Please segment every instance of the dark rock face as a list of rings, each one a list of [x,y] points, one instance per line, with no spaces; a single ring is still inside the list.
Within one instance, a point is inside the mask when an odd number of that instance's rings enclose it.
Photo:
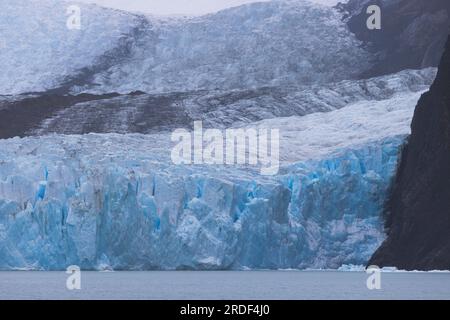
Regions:
[[[377,58],[372,67],[360,76],[364,78],[397,72],[406,69],[417,69],[427,67],[436,67],[440,60],[450,28],[450,1],[446,0],[351,0],[345,4],[338,4],[337,8],[344,12],[349,28],[359,40],[363,41],[372,52],[376,53]],[[369,30],[366,26],[366,21],[369,16],[366,12],[368,5],[376,4],[380,6],[382,26],[381,30]]]
[[[418,102],[412,124],[412,133],[402,155],[402,159],[388,205],[386,226],[388,231],[388,238],[373,256],[369,264],[381,266],[394,266],[401,269],[414,270],[450,269],[450,37],[447,42],[446,49],[441,61],[437,77],[429,92],[425,93]]]

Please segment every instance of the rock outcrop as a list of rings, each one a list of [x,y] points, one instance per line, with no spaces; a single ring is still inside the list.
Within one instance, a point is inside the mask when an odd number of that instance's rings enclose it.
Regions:
[[[345,19],[349,28],[356,36],[360,40],[364,42],[369,50],[377,56],[376,60],[372,63],[370,68],[361,74],[361,77],[372,77],[396,72],[406,69],[418,69],[428,67],[436,67],[440,61],[450,27],[450,1],[444,0],[351,0],[347,3],[337,5],[338,9],[345,13]],[[369,16],[366,12],[368,5],[379,5],[381,9],[381,30],[369,30],[365,24]]]
[[[388,231],[388,238],[372,257],[368,264],[382,266],[394,266],[400,269],[413,270],[450,269],[450,89],[450,39],[449,37],[445,51],[440,63],[437,77],[429,91],[422,96],[417,105],[412,125],[412,133],[407,144],[404,148],[396,179],[388,202],[386,226]]]

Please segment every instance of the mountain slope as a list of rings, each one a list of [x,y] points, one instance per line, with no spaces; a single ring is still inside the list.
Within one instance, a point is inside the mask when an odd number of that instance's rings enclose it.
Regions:
[[[129,59],[97,75],[92,84],[78,89],[104,93],[110,91],[127,92],[135,90],[155,92],[182,91],[204,89],[239,89],[266,86],[307,84],[352,79],[369,65],[370,55],[361,48],[359,43],[341,20],[341,15],[337,10],[305,1],[294,1],[284,0],[249,4],[221,11],[217,13],[195,18],[170,21],[159,24],[157,41],[144,39],[134,47]]]
[[[450,269],[450,96],[449,92],[450,84],[450,37],[440,64],[437,77],[430,90],[422,96],[416,108],[412,126],[412,134],[403,152],[401,164],[398,171],[396,181],[389,201],[387,222],[388,238],[372,257],[370,264],[375,264],[381,266],[395,266],[399,268],[408,270],[415,269],[427,270],[434,269]]]
[[[147,17],[91,5],[81,4],[81,30],[70,30],[66,28],[68,3],[55,0],[2,0],[0,4],[0,95],[53,90],[60,93],[88,91],[92,93],[130,92],[138,90],[149,92],[172,92],[176,91],[255,88],[265,86],[310,84],[351,79],[369,66],[370,56],[350,32],[337,10],[303,1],[274,1],[245,5],[196,18],[165,18]]]
[[[285,91],[285,96],[269,91],[200,92],[162,95],[136,94],[124,96],[76,96],[90,100],[63,108],[76,97],[66,95],[59,112],[42,122],[35,137],[0,139],[0,269],[62,270],[72,263],[86,269],[112,268],[129,270],[168,269],[221,269],[338,268],[343,264],[364,264],[384,239],[382,211],[397,164],[400,148],[408,134],[414,106],[422,91],[426,90],[436,72],[429,70],[407,71],[374,79],[308,87],[300,91]],[[245,124],[253,128],[280,129],[280,170],[276,176],[261,176],[259,166],[197,165],[174,165],[170,155],[173,145],[170,126],[179,124],[183,108],[193,116],[188,122],[204,114],[204,121],[222,127]],[[133,105],[142,99],[152,111],[164,102],[180,109],[162,108],[156,120],[161,121],[156,133],[144,134],[92,134],[72,135],[47,133],[93,128],[128,132],[137,121],[149,120],[138,112],[133,115]],[[285,102],[262,114],[250,108],[270,98]],[[62,101],[31,97],[29,111],[37,100],[46,109]],[[299,112],[291,117],[274,117],[288,112]],[[113,112],[124,100],[131,104]],[[215,105],[209,113],[203,113],[202,107]],[[288,108],[294,100],[302,100],[295,108]],[[161,118],[161,112],[168,112],[168,119]],[[94,113],[82,112],[80,108],[88,109]],[[156,123],[149,121],[145,129]]]
[[[116,64],[122,57],[127,55],[134,38],[139,38],[139,28],[149,22],[141,17],[116,10],[106,9],[95,5],[79,4],[81,11],[81,30],[71,30],[67,28],[66,23],[68,19],[67,8],[72,4],[64,1],[48,0],[1,0],[0,5],[0,71],[0,94],[16,94],[26,92],[43,91],[63,87],[70,87],[75,84],[84,83],[89,80],[90,75]]]
[[[383,11],[383,26],[381,31],[371,31],[366,28],[365,6],[371,2],[367,0],[352,0],[345,4],[332,8],[300,0],[276,0],[260,3],[252,3],[199,17],[183,18],[168,18],[148,17],[81,3],[82,30],[67,30],[66,25],[68,3],[55,0],[3,0],[0,5],[0,95],[29,92],[68,93],[76,94],[82,92],[98,94],[117,92],[125,94],[138,90],[151,93],[209,90],[252,89],[268,86],[284,86],[325,83],[383,75],[411,68],[420,68],[437,65],[450,23],[449,2],[445,0],[422,1],[418,0],[377,0]]]
[[[450,1],[446,0],[351,0],[347,3],[336,6],[344,13],[349,29],[355,34],[357,38],[365,43],[367,48],[376,56],[374,63],[361,75],[364,77],[371,77],[400,71],[406,69],[417,69],[427,67],[436,67],[439,63],[450,28]],[[374,4],[380,5],[382,16],[382,30],[369,30],[366,26],[366,21],[369,16],[366,12],[367,7]]]

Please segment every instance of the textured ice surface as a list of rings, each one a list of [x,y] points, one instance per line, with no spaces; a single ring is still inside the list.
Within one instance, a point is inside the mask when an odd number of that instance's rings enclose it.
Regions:
[[[159,23],[156,32],[145,32],[133,48],[129,57],[106,71],[96,75],[93,82],[100,87],[81,87],[96,92],[118,91],[129,92],[137,89],[148,92],[163,91],[182,91],[202,89],[217,89],[253,88],[268,85],[279,85],[320,83],[354,78],[369,65],[370,55],[362,49],[360,44],[348,30],[339,13],[332,8],[297,0],[295,1],[274,1],[250,4],[225,10],[205,16]]]
[[[15,94],[24,92],[39,91],[58,87],[67,81],[88,76],[91,72],[96,72],[108,67],[124,54],[130,45],[130,38],[142,21],[139,17],[131,14],[87,4],[78,4],[81,9],[81,30],[69,30],[66,25],[68,19],[67,8],[74,3],[54,0],[1,0],[0,5],[0,71],[0,94]]]
[[[393,136],[410,134],[410,124],[414,111],[414,107],[423,92],[397,94],[390,99],[379,101],[359,101],[341,109],[324,113],[315,113],[304,116],[268,119],[252,124],[255,128],[279,128],[281,136],[281,161],[290,163],[307,159],[314,159],[326,157],[337,149],[345,149],[353,146],[366,144]]]
[[[169,93],[169,101],[186,113],[185,120],[204,120],[207,126],[220,127],[253,125],[281,130],[281,156],[283,165],[278,176],[266,177],[259,175],[259,167],[175,166],[170,162],[171,138],[163,129],[168,123],[157,123],[159,133],[148,134],[56,135],[0,140],[0,269],[63,269],[74,263],[84,268],[146,269],[337,268],[342,265],[363,265],[384,238],[381,214],[390,181],[396,168],[399,149],[407,135],[415,102],[434,76],[434,70],[412,71],[365,81],[338,81],[352,78],[365,68],[369,57],[350,33],[335,10],[299,1],[276,1],[248,5],[197,18],[160,20],[82,4],[82,31],[66,29],[66,3],[47,0],[3,0],[0,4],[0,95],[60,88],[75,91],[133,91],[138,89],[150,92],[205,89],[209,91]],[[50,133],[52,127],[73,128],[84,119],[107,119],[112,131],[128,132],[129,120],[141,117],[142,108],[148,105],[149,94],[80,104],[46,119],[36,131],[40,134]],[[105,113],[104,103],[116,106],[122,102],[128,104],[113,116]],[[6,102],[16,97],[2,97]]]
[[[281,126],[281,155],[285,163],[277,177],[262,177],[257,168],[209,166],[175,166],[170,163],[170,141],[167,134],[141,135],[54,135],[0,140],[0,269],[60,269],[75,263],[85,268],[143,269],[300,268],[337,268],[343,264],[363,265],[384,238],[381,214],[388,187],[395,170],[400,146],[408,132],[414,106],[419,94],[396,94],[389,100],[374,102],[357,102],[339,110],[283,119],[264,120],[258,125]]]
[[[339,13],[332,8],[301,1],[275,1],[251,4],[200,17],[184,19],[164,19],[141,16],[110,9],[105,9],[92,5],[81,5],[81,30],[70,30],[66,28],[68,2],[53,0],[1,0],[0,5],[0,94],[12,94],[63,87],[67,90],[74,88],[98,92],[128,92],[138,90],[153,92],[210,89],[250,88],[271,85],[320,83],[353,78],[368,66],[369,55],[360,48],[360,44],[348,30]]]
[[[399,144],[403,142],[402,135],[359,148],[337,152],[332,158],[298,163],[284,169],[281,175],[269,178],[260,176],[251,170],[208,167],[177,167],[157,157],[144,136],[87,135],[83,136],[52,136],[0,141],[0,269],[60,269],[74,263],[88,269],[108,265],[115,269],[236,268],[336,268],[343,264],[363,264],[384,238],[380,214],[388,185],[396,166]]]

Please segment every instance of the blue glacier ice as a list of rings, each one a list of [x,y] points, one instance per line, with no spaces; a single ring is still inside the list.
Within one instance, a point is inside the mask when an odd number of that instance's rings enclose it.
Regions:
[[[208,166],[173,165],[170,158],[171,142],[168,132],[145,134],[100,134],[70,135],[56,134],[0,140],[0,270],[33,269],[59,270],[75,263],[85,269],[123,269],[128,270],[157,269],[338,268],[344,265],[364,265],[385,237],[382,213],[388,190],[396,169],[400,149],[408,133],[415,106],[427,82],[421,80],[433,77],[434,70],[410,72],[364,83],[370,95],[361,95],[357,82],[341,83],[340,95],[330,94],[330,109],[301,116],[273,117],[247,124],[254,128],[280,128],[280,170],[277,176],[260,176],[260,167]],[[312,95],[306,101],[315,101],[316,96]]]
[[[163,19],[81,4],[83,29],[76,31],[66,29],[67,2],[51,0],[1,0],[0,6],[0,75],[0,100],[20,99],[1,95],[62,89],[66,92],[127,92],[140,90],[152,93],[198,90],[174,99],[192,119],[202,120],[211,127],[245,126],[281,129],[281,169],[277,176],[260,176],[259,168],[218,166],[177,166],[171,163],[166,130],[146,135],[129,134],[127,116],[140,116],[138,108],[128,108],[115,119],[110,116],[103,119],[112,132],[124,133],[73,135],[71,130],[85,123],[79,119],[98,117],[78,105],[62,110],[43,121],[32,137],[0,140],[0,269],[60,270],[74,264],[86,269],[142,270],[147,269],[237,269],[338,268],[344,265],[363,265],[384,239],[382,210],[397,164],[399,151],[410,130],[409,126],[417,99],[433,80],[436,70],[407,71],[370,80],[353,81],[370,63],[372,56],[349,31],[337,10],[303,1],[277,0],[243,6],[200,17]],[[110,99],[119,104],[128,98],[146,105],[147,100],[138,96]],[[69,134],[50,134],[54,121],[62,125],[56,132]],[[100,110],[105,100],[90,110]]]
[[[406,135],[396,136],[335,152],[332,156],[317,160],[309,160],[284,166],[277,176],[265,177],[248,168],[194,166],[186,167],[172,165],[156,152],[148,152],[150,146],[145,135],[109,135],[62,136],[54,135],[0,141],[0,270],[20,269],[57,270],[75,264],[87,269],[111,268],[116,270],[167,269],[322,268],[337,268],[344,264],[360,265],[365,263],[384,238],[383,225],[381,214],[387,191],[396,168],[399,151]]]

